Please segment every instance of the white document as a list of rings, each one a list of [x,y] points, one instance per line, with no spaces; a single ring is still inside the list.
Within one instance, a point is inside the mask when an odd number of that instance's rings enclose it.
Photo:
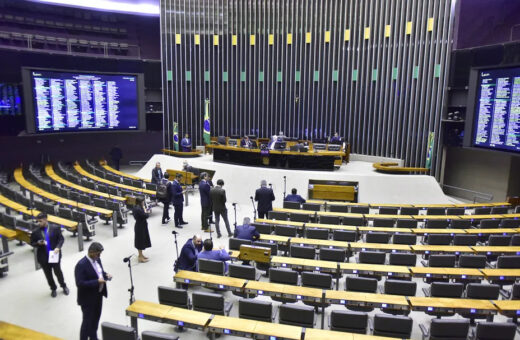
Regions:
[[[59,261],[59,257],[60,253],[55,253],[52,249],[49,253],[48,263],[58,263]]]

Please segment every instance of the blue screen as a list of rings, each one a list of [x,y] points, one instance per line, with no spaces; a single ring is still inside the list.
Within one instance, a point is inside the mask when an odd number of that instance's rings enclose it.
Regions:
[[[512,68],[481,70],[479,72],[479,81],[477,91],[477,95],[476,116],[474,124],[474,135],[473,142],[475,146],[518,152],[520,151],[520,67]]]
[[[22,112],[21,105],[20,87],[15,84],[10,84],[0,83],[0,115],[20,116]]]
[[[31,78],[35,117],[35,130],[40,133],[47,132],[55,132],[125,130],[137,130],[139,119],[137,75],[118,75],[44,71],[30,70]]]

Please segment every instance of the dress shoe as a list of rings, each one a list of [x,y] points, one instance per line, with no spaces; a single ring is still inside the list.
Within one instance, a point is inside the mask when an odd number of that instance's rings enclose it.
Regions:
[[[68,287],[63,287],[63,291],[65,295],[69,295],[69,291]]]
[[[186,225],[189,223],[187,222],[183,221],[179,223],[182,225]]]
[[[218,233],[217,238],[221,238],[222,236],[223,235],[219,234]]]
[[[228,234],[228,237],[231,238],[234,236],[232,234]]]
[[[57,294],[56,290],[52,290],[51,293],[51,297],[55,298],[57,295]]]
[[[176,225],[175,227],[180,229],[184,228],[180,225]]]

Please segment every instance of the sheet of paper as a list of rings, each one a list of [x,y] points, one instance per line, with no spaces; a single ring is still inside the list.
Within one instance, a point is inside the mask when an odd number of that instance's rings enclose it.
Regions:
[[[56,253],[52,250],[53,251],[49,251],[49,256],[48,263],[58,263],[59,261],[59,253],[60,252]]]

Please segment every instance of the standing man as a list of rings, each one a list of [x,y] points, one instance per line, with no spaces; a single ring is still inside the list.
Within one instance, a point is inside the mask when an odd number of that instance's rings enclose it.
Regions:
[[[197,257],[199,253],[202,249],[202,240],[200,235],[194,235],[192,239],[188,239],[188,240],[184,245],[181,250],[180,256],[176,262],[174,268],[175,273],[179,270],[196,271]]]
[[[199,183],[199,189],[201,205],[201,214],[202,230],[209,233],[209,219],[212,213],[211,210],[211,203],[210,192],[211,188],[207,180],[207,173],[203,172],[200,176],[201,179]]]
[[[161,167],[160,162],[157,162],[155,168],[152,169],[152,175],[151,182],[155,184],[159,184],[163,178],[163,173]]]
[[[217,233],[217,238],[222,237],[219,226],[220,218],[222,215],[229,237],[232,237],[232,235],[228,219],[227,210],[225,203],[227,199],[225,190],[223,189],[224,181],[220,178],[217,182],[217,186],[210,189],[210,198],[212,203],[212,207],[215,217],[215,225]]]
[[[118,145],[116,145],[111,149],[110,154],[112,160],[114,165],[114,168],[119,171],[120,169],[120,160],[121,160],[123,155],[122,152],[122,151]]]
[[[163,204],[162,224],[167,224],[170,220],[169,212],[170,202],[172,201],[173,193],[173,186],[169,179],[169,173],[165,172],[162,179],[159,183],[158,190],[161,193],[162,197],[160,198]]]
[[[298,194],[297,195],[297,190],[296,188],[292,188],[291,193],[291,195],[287,195],[285,198],[285,201],[296,202],[300,203],[301,204],[306,202],[306,200]]]
[[[258,240],[260,238],[260,234],[254,226],[250,225],[250,219],[249,217],[245,217],[243,221],[243,225],[239,226],[237,226],[234,232],[234,236],[235,238],[247,240],[254,241]]]
[[[111,280],[112,276],[104,271],[100,258],[100,256],[104,249],[102,245],[97,242],[93,242],[88,249],[88,255],[79,260],[75,267],[75,279],[78,290],[77,299],[77,303],[81,306],[83,317],[80,333],[80,340],[97,340],[97,330],[102,309],[102,298],[107,296],[107,291],[106,282]]]
[[[182,225],[188,224],[183,219],[183,205],[184,199],[183,195],[185,192],[182,188],[180,181],[182,178],[182,174],[177,173],[174,180],[172,184],[172,202],[175,210],[174,215],[174,222],[176,228],[182,228]]]
[[[41,267],[44,273],[51,290],[51,295],[53,298],[57,296],[57,287],[52,273],[53,271],[60,285],[63,289],[65,295],[69,295],[69,290],[65,283],[61,267],[61,250],[64,240],[60,227],[48,225],[47,214],[45,213],[40,213],[36,218],[39,226],[39,230],[34,230],[31,234],[30,243],[36,250],[37,261]],[[52,261],[49,264],[49,257],[58,253],[58,258],[57,262]]]
[[[255,195],[255,201],[258,201],[257,208],[258,212],[258,216],[261,220],[267,216],[268,212],[272,210],[272,202],[275,198],[272,188],[267,188],[266,180],[262,180],[260,188],[256,190]]]
[[[189,137],[189,134],[185,134],[185,136],[181,141],[181,151],[184,152],[190,152],[191,150],[191,141]]]

